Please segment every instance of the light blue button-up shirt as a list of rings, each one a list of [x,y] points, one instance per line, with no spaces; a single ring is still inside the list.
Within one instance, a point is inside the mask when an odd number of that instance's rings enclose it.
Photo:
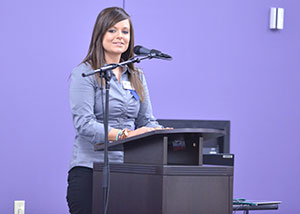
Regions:
[[[104,155],[102,151],[94,151],[94,144],[104,141],[103,107],[102,105],[100,85],[98,81],[94,75],[86,77],[82,77],[82,73],[92,72],[91,66],[87,64],[81,64],[73,70],[71,75],[70,92],[70,103],[74,126],[76,131],[75,141],[73,147],[70,165],[70,169],[76,166],[83,166],[92,168],[94,162],[103,162]],[[110,82],[109,111],[109,117],[108,132],[111,128],[122,129],[127,128],[131,130],[145,126],[150,127],[155,127],[159,126],[152,113],[152,108],[146,81],[142,71],[140,76],[144,87],[144,103],[134,97],[130,90],[124,88],[122,83],[128,80],[128,75],[130,71],[127,67],[123,67],[120,84],[114,75]],[[123,151],[109,151],[109,162],[123,162]],[[103,103],[105,107],[105,87],[103,91]]]

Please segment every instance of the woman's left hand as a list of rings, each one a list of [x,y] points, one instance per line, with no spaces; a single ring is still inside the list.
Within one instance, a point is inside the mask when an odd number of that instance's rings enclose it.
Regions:
[[[145,133],[150,132],[156,130],[170,129],[174,129],[172,128],[168,128],[170,127],[165,128],[159,127],[142,127],[137,129],[133,131],[131,131],[129,132],[127,137],[130,137]]]

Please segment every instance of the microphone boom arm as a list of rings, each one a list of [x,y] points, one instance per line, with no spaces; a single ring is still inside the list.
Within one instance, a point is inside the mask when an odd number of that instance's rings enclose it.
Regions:
[[[157,53],[150,53],[144,56],[136,56],[126,61],[120,63],[110,64],[107,65],[93,71],[94,72],[86,73],[82,73],[82,76],[85,77],[93,75],[97,73],[101,73],[100,74],[107,71],[108,70],[112,70],[118,67],[120,67],[128,64],[135,63],[140,63],[142,60],[156,58]]]

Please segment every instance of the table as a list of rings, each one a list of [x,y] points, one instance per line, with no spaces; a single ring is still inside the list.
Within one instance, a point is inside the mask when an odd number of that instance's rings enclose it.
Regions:
[[[242,205],[233,205],[233,214],[237,211],[244,211],[245,214],[248,214],[249,212],[249,210],[277,210],[278,208],[278,204],[272,204],[256,205],[244,205],[240,204]]]

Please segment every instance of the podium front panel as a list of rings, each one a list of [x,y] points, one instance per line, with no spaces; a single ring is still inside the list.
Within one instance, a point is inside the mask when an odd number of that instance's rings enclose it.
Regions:
[[[231,214],[232,208],[233,176],[233,168],[225,166],[180,166],[158,165],[113,164],[111,164],[111,176],[109,207],[109,214],[154,214],[192,214],[196,213],[203,214]],[[94,191],[93,204],[102,204],[101,178],[103,164],[99,163],[95,163],[94,168]],[[98,210],[94,210],[93,214],[101,214],[103,211],[99,205]]]

